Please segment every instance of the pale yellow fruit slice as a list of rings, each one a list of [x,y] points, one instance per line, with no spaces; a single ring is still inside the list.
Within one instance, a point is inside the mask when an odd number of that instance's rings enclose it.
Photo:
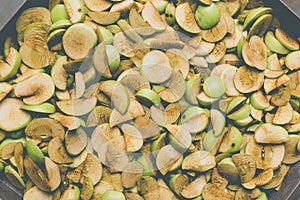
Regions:
[[[80,127],[81,123],[81,119],[77,117],[64,115],[58,112],[54,113],[48,116],[53,119],[54,119],[69,130],[74,130]]]
[[[145,36],[151,35],[155,33],[155,29],[152,28],[149,23],[146,22],[143,18],[138,12],[136,9],[137,8],[132,8],[129,13],[128,19],[130,24],[138,34]]]
[[[21,82],[17,83],[14,89],[14,92],[17,97],[24,97],[22,101],[26,104],[33,105],[38,105],[50,99],[54,94],[55,88],[53,80],[50,76],[45,73],[39,73],[28,78]]]
[[[234,77],[237,70],[237,68],[231,67],[227,68],[229,69],[224,70],[222,74],[221,75],[221,80],[222,78],[225,84],[226,92],[226,94],[229,96],[236,96],[240,95],[239,91],[236,88],[234,84]]]
[[[65,56],[58,58],[56,62],[52,68],[51,71],[51,75],[53,79],[54,83],[57,88],[61,90],[65,90],[67,86],[67,74],[64,68],[63,67],[63,63],[64,65],[67,61],[67,57]]]
[[[234,84],[237,90],[242,93],[248,93],[253,92],[258,90],[263,86],[264,82],[264,75],[262,72],[256,71],[258,70],[247,68],[249,67],[241,66],[237,71],[234,77]]]
[[[57,105],[60,110],[64,113],[68,115],[75,116],[81,116],[87,114],[92,111],[92,110],[95,106],[97,102],[97,101],[96,97],[91,97],[87,99],[75,99],[60,101],[56,102]]]
[[[105,0],[84,0],[84,2],[86,6],[89,10],[97,12],[98,11],[103,11],[111,7],[112,4],[113,3]]]
[[[156,29],[158,31],[162,31],[166,29],[166,24],[162,19],[162,18],[157,10],[154,6],[152,2],[148,1],[147,1],[142,11],[142,15],[145,21],[149,23],[150,24],[152,28]]]
[[[101,25],[107,25],[114,24],[120,17],[120,12],[111,12],[105,11],[102,11],[98,12],[88,12],[88,14],[94,22],[95,22]]]
[[[175,17],[178,24],[182,29],[190,33],[196,34],[201,32],[201,30],[196,21],[194,17],[194,14],[188,2],[184,3],[183,3],[177,6],[175,12]]]

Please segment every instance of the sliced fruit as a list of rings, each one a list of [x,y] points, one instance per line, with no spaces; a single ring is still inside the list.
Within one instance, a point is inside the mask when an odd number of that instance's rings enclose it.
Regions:
[[[260,70],[264,70],[266,68],[267,64],[267,48],[262,39],[257,36],[252,36],[250,39],[249,43],[245,43],[242,48],[242,55],[244,60],[246,64],[252,67],[254,67]]]
[[[202,192],[202,195],[204,199],[215,199],[222,198],[227,200],[233,198],[231,194],[228,192],[219,188],[218,188],[216,184],[208,183],[204,188]]]
[[[258,91],[253,93],[250,98],[251,105],[255,108],[261,110],[267,109],[270,105],[269,100],[262,92],[261,90]]]
[[[255,140],[257,143],[270,144],[279,144],[290,141],[289,140],[288,132],[283,128],[283,127],[267,123],[265,124],[263,124],[256,129],[255,134]]]
[[[108,190],[102,195],[102,199],[105,200],[125,200],[125,197],[123,193],[118,191],[112,190]]]
[[[65,136],[65,147],[69,155],[76,156],[78,155],[85,149],[87,145],[88,139],[86,132],[83,129],[79,128],[76,130],[72,131],[68,131]]]
[[[92,98],[82,99],[75,99],[60,101],[56,102],[56,104],[60,110],[64,113],[68,115],[77,116],[81,116],[87,114],[92,111],[92,110],[95,106],[97,102],[97,101],[96,97],[90,97]]]
[[[284,144],[285,146],[285,154],[282,162],[288,164],[293,164],[299,161],[300,160],[300,156],[297,150],[298,140],[299,142],[299,137],[298,135],[294,135],[290,134],[289,136],[290,140]]]
[[[29,124],[31,120],[31,116],[27,113],[21,110],[22,105],[23,107],[23,102],[20,100],[13,98],[5,98],[0,104],[0,110],[2,114],[0,118],[0,127],[1,129],[9,132],[14,131],[21,129],[25,127]],[[14,117],[14,116],[18,116],[19,117]]]
[[[210,115],[212,126],[214,133],[215,136],[220,136],[223,131],[225,126],[226,120],[224,116],[220,111],[215,109],[211,109],[210,111]]]
[[[54,197],[53,196],[39,189],[38,187],[34,186],[28,190],[24,193],[24,200],[31,200],[29,199],[33,200],[40,199],[50,200]]]
[[[47,103],[43,103],[39,105],[28,105],[24,104],[21,108],[21,109],[33,112],[42,113],[46,113],[51,114],[55,112],[56,110],[55,106],[52,104],[45,102]]]
[[[152,28],[149,23],[147,23],[134,7],[132,9],[131,7],[128,18],[130,24],[138,34],[145,36],[151,35],[155,33],[155,29]]]
[[[4,169],[5,176],[13,186],[19,189],[23,189],[25,188],[25,184],[24,182],[18,173],[13,167],[8,165]]]
[[[90,177],[86,176],[83,176],[83,182],[81,191],[80,196],[81,199],[84,200],[91,199],[93,194],[94,186],[92,181]]]
[[[175,16],[176,8],[174,4],[172,3],[168,3],[165,10],[165,19],[166,21],[170,26],[174,26],[176,24],[176,20]]]
[[[223,176],[227,178],[230,183],[237,183],[239,180],[239,174],[238,170],[233,161],[232,158],[228,157],[230,158],[225,158],[220,161],[217,165],[217,169],[219,173]]]
[[[142,11],[142,15],[145,21],[149,23],[151,26],[153,28],[158,31],[162,31],[166,29],[166,24],[162,19],[159,13],[151,1],[147,1],[145,5],[144,4],[144,9]]]
[[[229,67],[229,68],[223,71],[221,75],[221,79],[223,80],[225,84],[225,89],[227,97],[228,96],[236,96],[240,95],[239,91],[236,88],[234,84],[234,77],[237,70],[237,68],[231,67]]]
[[[68,0],[64,0],[64,4],[66,8],[68,14],[72,23],[74,24],[76,23],[83,22],[86,14],[86,10],[84,6],[83,1],[79,0],[72,1]]]
[[[186,88],[184,79],[181,72],[179,71],[175,71],[177,72],[173,72],[173,73],[168,81],[164,83],[165,88],[158,92],[159,96],[165,101],[169,103],[173,103],[179,101],[183,96],[185,92],[185,88]]]
[[[105,0],[99,0],[101,1],[95,0],[84,0],[84,2],[86,6],[88,9],[96,12],[98,11],[102,11],[107,9],[111,7],[112,3],[113,2],[109,2]]]
[[[245,101],[247,98],[243,96],[240,96],[236,97],[231,100],[230,101],[227,107],[226,113],[228,114],[232,112],[232,111],[238,107],[240,107],[241,104],[245,103]]]
[[[186,170],[190,170],[198,172],[204,172],[209,170],[216,166],[215,158],[209,152],[205,151],[197,151],[193,153],[192,153],[185,157],[182,164],[182,169]]]
[[[257,8],[250,11],[250,12],[247,16],[245,20],[243,29],[245,30],[249,26],[257,19],[261,16],[269,13],[273,10],[272,9],[267,7],[260,7],[262,8]]]
[[[259,71],[242,66],[237,71],[234,77],[234,84],[237,90],[241,92],[242,93],[250,93],[256,91],[260,89],[264,83],[264,77],[263,73],[259,72]]]
[[[275,52],[274,54],[273,54],[269,56],[268,55],[267,62],[268,62],[267,65],[267,69],[274,70],[281,70],[281,65],[279,61],[278,56]]]
[[[274,174],[272,179],[266,184],[261,187],[264,189],[269,189],[278,187],[280,185],[287,174],[288,171],[290,167],[286,165],[282,164],[284,165],[281,165],[279,170],[278,171],[274,171]]]
[[[31,141],[26,141],[26,145],[25,145],[28,156],[34,161],[38,163],[44,163],[44,159],[45,157],[41,150],[40,149],[36,144]]]
[[[106,81],[101,84],[100,89],[101,91],[111,98],[112,103],[117,110],[122,114],[124,114],[126,113],[130,103],[129,96],[127,89],[119,82],[111,80],[107,81]]]
[[[58,4],[52,8],[50,14],[52,22],[55,23],[57,21],[64,19],[69,19],[69,16],[66,9],[65,5],[61,4]]]
[[[70,184],[65,190],[62,194],[60,199],[63,200],[71,199],[75,200],[79,200],[80,198],[80,189],[78,188],[79,187],[73,184]]]
[[[73,59],[82,59],[86,57],[87,57],[90,52],[94,47],[96,44],[97,40],[97,36],[94,30],[89,26],[85,24],[81,23],[73,25],[69,27],[63,37],[63,46],[65,51],[67,55]]]
[[[196,34],[201,32],[201,29],[199,28],[197,23],[194,17],[194,15],[189,3],[188,2],[180,4],[176,7],[175,16],[177,22],[180,27],[184,30],[190,33]]]
[[[32,105],[38,105],[48,100],[53,96],[55,87],[53,81],[53,79],[48,75],[44,73],[39,73],[28,78],[21,82],[17,83],[14,89],[15,95],[18,97],[25,97],[23,100],[25,104]]]
[[[186,198],[191,199],[189,198],[194,198],[200,196],[202,192],[204,187],[207,183],[206,179],[204,175],[198,177],[187,185],[186,186],[181,192],[181,195]]]
[[[143,145],[143,138],[141,134],[138,129],[133,126],[128,124],[123,124],[121,128],[124,135],[124,138],[126,147],[126,151],[131,152],[135,152],[139,150]]]
[[[275,35],[277,40],[283,45],[290,50],[293,50],[294,51],[299,49],[299,45],[297,41],[296,40],[292,38],[283,31],[282,29],[278,28],[275,31]]]
[[[140,43],[144,40],[143,39],[130,25],[126,20],[122,19],[121,19],[117,21],[118,26],[121,28],[126,36],[135,43]]]
[[[300,55],[300,51],[295,51],[291,53],[290,53],[286,56],[285,63],[288,69],[289,68],[291,70],[296,70],[300,69],[300,58],[299,60]]]
[[[260,173],[254,178],[250,181],[246,183],[244,183],[242,184],[244,188],[249,189],[253,189],[257,186],[265,185],[266,184],[271,181],[271,180],[273,177],[273,169],[267,169]]]
[[[50,187],[50,191],[54,191],[59,187],[61,182],[61,178],[59,166],[50,159],[51,158],[45,157],[45,166],[49,182]]]
[[[279,54],[288,54],[289,52],[289,50],[285,47],[278,41],[274,35],[274,33],[270,31],[269,30],[266,34],[264,39],[265,41],[266,46],[272,51]]]
[[[56,62],[53,66],[51,70],[51,75],[53,79],[54,83],[57,88],[61,90],[65,90],[67,86],[67,73],[65,69],[63,67],[63,63],[64,65],[67,61],[67,57],[65,56],[58,58]]]
[[[0,101],[2,101],[13,89],[13,85],[12,85],[9,83],[5,82],[1,82],[0,85]]]
[[[0,73],[0,81],[4,81],[15,76],[20,66],[21,62],[21,57],[19,53],[16,49],[12,48],[10,48],[9,52],[6,58],[6,62],[2,61],[0,61],[0,65],[1,69]]]
[[[273,119],[273,124],[282,125],[287,124],[292,120],[293,114],[293,109],[290,103],[288,103],[284,106],[282,106],[278,108]]]
[[[193,105],[197,105],[198,103],[196,96],[200,92],[201,84],[201,74],[196,74],[196,75],[189,79],[186,83],[185,99],[191,104]]]
[[[202,37],[205,41],[210,42],[215,42],[219,41],[223,39],[227,33],[227,24],[223,16],[221,16],[218,22],[215,26],[210,29],[204,30],[202,32]],[[225,45],[225,42],[224,43]]]
[[[171,145],[167,145],[163,147],[158,151],[156,159],[156,164],[159,171],[164,175],[166,175],[170,170],[176,162],[182,155]]]
[[[226,132],[224,136],[221,144],[218,151],[222,153],[226,152],[227,153],[233,153],[239,151],[242,144],[242,140],[243,140],[241,132],[235,127],[233,126],[231,126],[227,132]]]
[[[206,111],[198,107],[193,106],[189,108],[182,114],[180,124],[191,133],[197,133],[203,131],[208,125],[209,120],[208,117],[208,113],[206,113]]]
[[[68,154],[62,140],[60,138],[56,137],[49,142],[48,148],[48,152],[49,156],[51,159],[53,161],[60,164],[68,163],[72,163],[73,162],[73,158],[68,155]]]
[[[224,56],[226,52],[226,46],[225,42],[222,41],[217,43],[216,44],[212,52],[205,58],[208,63],[216,63],[220,61]]]
[[[187,77],[189,72],[190,66],[188,59],[180,52],[174,50],[174,49],[170,49],[166,51],[166,55],[167,55],[171,64],[174,68],[174,72],[179,71],[181,72],[184,78],[186,78]]]
[[[222,96],[225,92],[225,84],[223,80],[219,77],[215,76],[212,76],[206,79],[205,80],[203,84],[203,89],[206,95],[212,98],[218,98]]]
[[[120,12],[113,12],[103,11],[100,11],[96,12],[88,12],[88,14],[94,22],[95,22],[102,25],[109,25],[115,23],[120,17]]]
[[[170,125],[166,126],[170,134],[169,136],[170,140],[170,144],[179,152],[181,153],[184,152],[191,146],[192,140],[191,134],[182,126],[178,126],[174,125],[175,126]]]
[[[251,110],[251,108],[249,104],[245,104],[242,106],[237,110],[229,114],[227,117],[232,120],[241,120],[246,118],[250,116]]]
[[[278,78],[274,79],[266,78],[264,84],[264,89],[266,93],[267,94],[268,94],[272,91],[278,88],[289,81],[290,80],[289,76],[288,76],[285,74],[283,75]]]
[[[261,145],[255,142],[255,138],[251,136],[245,148],[245,153],[250,155],[255,159],[257,166],[258,169],[262,169],[264,170],[270,168],[274,169],[273,170],[277,169],[282,161],[284,156],[285,148],[283,144],[277,145]]]
[[[264,35],[271,23],[273,18],[271,14],[267,14],[263,15],[257,19],[250,29],[248,34],[247,37],[248,39],[255,35],[258,35],[260,37]]]
[[[236,154],[232,156],[232,159],[234,163],[237,168],[239,175],[240,179],[242,183],[251,181],[254,177],[256,172],[256,162],[253,157],[247,154]]]
[[[147,54],[143,59],[141,69],[141,73],[152,83],[160,83],[164,82],[170,78],[172,74],[172,68],[169,61],[168,57],[162,52],[157,50],[154,50]]]
[[[61,124],[52,119],[48,118],[35,118],[29,123],[25,130],[26,137],[37,140],[42,141],[47,141],[51,140],[52,137],[59,137],[60,139],[64,139],[65,132],[63,126],[62,128]]]
[[[216,25],[219,22],[220,18],[220,13],[217,7],[214,3],[213,3],[208,6],[200,5],[199,5],[195,13],[195,18],[199,26],[204,29],[209,29]]]
[[[69,130],[74,130],[78,128],[79,128],[82,123],[80,118],[77,117],[64,115],[58,112],[56,112],[48,116],[53,119],[54,119]]]
[[[51,25],[51,21],[50,12],[47,8],[41,7],[33,7],[35,8],[31,8],[27,9],[21,13],[16,22],[16,28],[17,32],[20,32],[26,26],[36,22],[43,22],[49,25]]]

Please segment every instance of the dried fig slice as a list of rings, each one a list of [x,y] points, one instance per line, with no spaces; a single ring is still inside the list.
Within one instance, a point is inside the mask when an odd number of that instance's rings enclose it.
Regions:
[[[213,27],[211,29],[205,30],[202,31],[202,37],[205,41],[210,42],[214,42],[214,43],[219,41],[223,39],[227,33],[227,25],[225,20],[223,16],[221,16],[220,19],[220,21]]]
[[[95,0],[84,0],[84,2],[87,8],[92,11],[99,12],[97,11],[102,11],[106,10],[111,7],[112,4],[113,3],[105,0],[99,0],[101,1]]]
[[[69,156],[64,146],[63,142],[59,137],[55,137],[49,142],[48,147],[48,153],[50,158],[55,162],[61,164],[67,163],[71,163],[73,162],[73,158]]]
[[[285,145],[285,152],[284,157],[282,162],[286,164],[293,164],[299,161],[300,160],[300,156],[297,150],[297,145],[299,140],[299,136],[297,135],[289,135],[289,139],[291,139],[283,145]]]
[[[264,70],[266,68],[267,64],[267,48],[262,39],[257,36],[252,36],[249,41],[249,43],[244,44],[242,48],[242,55],[244,60],[246,64],[252,67],[254,67],[260,70]]]
[[[22,101],[15,98],[5,98],[0,104],[0,112],[2,113],[0,117],[0,128],[5,131],[12,132],[10,131],[15,131],[21,129],[25,127],[29,124],[31,120],[31,116],[27,113],[20,109],[23,105]],[[17,116],[19,117],[14,117]]]
[[[134,29],[137,33],[143,36],[147,36],[151,35],[155,33],[155,29],[152,28],[149,23],[146,22],[143,18],[138,12],[136,8],[133,7],[132,9],[131,7],[128,18],[130,24]]]
[[[255,159],[257,166],[258,169],[262,169],[264,170],[270,168],[274,170],[278,168],[278,167],[282,161],[284,156],[285,148],[283,144],[277,145],[261,145],[255,142],[254,137],[251,136],[246,146],[245,147],[245,153],[250,155]]]
[[[175,16],[176,20],[179,26],[184,30],[190,33],[196,34],[201,32],[201,30],[196,21],[194,17],[194,14],[188,2],[180,4],[176,7]]]
[[[43,22],[49,25],[51,25],[50,11],[46,8],[42,7],[33,7],[35,8],[30,8],[22,12],[22,13],[19,17],[16,22],[16,28],[17,32],[20,32],[26,26],[36,22]]]
[[[115,23],[120,17],[120,12],[113,12],[103,11],[100,11],[96,12],[88,12],[88,14],[94,22],[95,22],[102,25],[109,25]]]
[[[245,66],[243,66],[239,68],[238,69],[234,77],[234,84],[237,90],[241,92],[242,93],[250,93],[256,91],[260,89],[264,83],[264,74],[254,69],[251,69]]]
[[[240,178],[242,182],[243,183],[251,181],[255,175],[256,171],[256,162],[252,156],[247,154],[236,154],[232,156],[232,159],[238,170]]]
[[[209,170],[216,166],[216,164],[214,156],[210,153],[206,151],[197,151],[193,153],[192,153],[185,157],[182,164],[182,169],[186,170],[190,170],[198,172],[204,172]]]
[[[49,192],[51,191],[51,188],[48,180],[46,176],[42,170],[32,159],[27,156],[24,159],[24,166],[27,174],[33,183],[40,189],[44,191]]]
[[[25,130],[26,137],[31,138],[29,139],[34,139],[42,141],[47,141],[51,140],[51,138],[55,137],[59,137],[60,139],[64,139],[65,132],[63,127],[59,123],[52,119],[48,118],[35,118],[29,123]]]
[[[87,145],[87,135],[85,131],[83,129],[79,128],[74,131],[68,131],[65,136],[65,146],[67,151],[70,155],[75,156],[79,155],[86,147]]]
[[[208,183],[204,188],[202,192],[202,194],[203,198],[208,200],[219,199],[219,198],[221,199],[228,200],[232,199],[232,196],[228,191],[220,189],[214,184],[210,183]]]

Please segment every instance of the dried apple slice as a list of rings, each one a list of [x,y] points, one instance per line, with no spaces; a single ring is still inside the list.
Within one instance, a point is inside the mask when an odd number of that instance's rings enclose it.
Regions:
[[[266,14],[264,15],[263,15],[257,19],[250,29],[248,34],[247,37],[248,38],[252,37],[252,36],[256,35],[260,37],[264,35],[271,23],[273,18],[271,14]]]
[[[241,92],[242,93],[250,93],[256,91],[260,89],[264,83],[264,75],[258,71],[254,69],[250,69],[244,66],[241,66],[237,71],[234,77],[234,84],[237,90]]]
[[[96,12],[101,11],[103,11],[111,7],[112,4],[113,3],[105,0],[99,0],[101,1],[95,0],[84,0],[84,2],[86,6],[88,9]]]
[[[198,25],[195,19],[194,14],[188,2],[180,4],[176,7],[175,16],[177,22],[180,27],[184,30],[190,33],[196,34],[201,32],[201,30]]]
[[[50,99],[54,94],[55,88],[53,80],[50,76],[45,73],[39,73],[37,74],[32,76],[27,79],[26,79],[21,82],[17,83],[14,89],[14,92],[17,97],[24,97],[23,102],[29,105],[38,105]]]
[[[123,124],[121,128],[124,135],[124,138],[126,147],[126,151],[131,152],[135,152],[139,150],[143,145],[143,138],[141,134],[138,129],[133,126],[128,124]]]
[[[48,147],[48,153],[50,158],[55,162],[61,164],[67,163],[71,163],[73,162],[73,158],[69,156],[67,152],[66,151],[65,147],[62,140],[58,137],[55,137],[49,142]]]
[[[278,168],[284,157],[285,148],[283,144],[277,145],[261,145],[255,142],[255,141],[254,137],[250,136],[245,148],[245,153],[250,155],[256,160],[257,168],[265,170],[266,169],[271,168],[274,170]]]
[[[0,118],[0,127],[1,129],[9,132],[14,131],[21,129],[25,127],[29,124],[31,120],[31,116],[27,113],[21,110],[22,105],[23,107],[23,102],[20,100],[13,98],[5,98],[0,104],[0,111],[2,114]]]
[[[253,157],[247,154],[236,154],[232,156],[232,159],[237,168],[242,183],[251,181],[254,177],[256,172],[256,162]]]
[[[181,191],[181,195],[184,197],[189,199],[198,197],[199,196],[200,196],[204,188],[207,183],[206,179],[204,175],[201,175],[191,182]]]
[[[237,69],[238,68],[233,67],[229,67],[229,68],[223,71],[221,75],[221,80],[222,78],[225,84],[226,92],[227,96],[236,96],[240,95],[239,91],[236,88],[234,84],[234,77],[236,73]]]
[[[0,60],[0,70],[1,68],[0,75],[0,81],[4,81],[15,76],[20,66],[21,62],[21,57],[19,53],[16,49],[12,48],[11,47],[8,54],[6,57],[6,62]]]
[[[293,134],[289,135],[290,140],[284,144],[285,146],[285,154],[282,162],[286,164],[293,164],[299,161],[300,160],[300,156],[298,150],[297,152],[297,147],[299,139],[299,135],[291,135]]]
[[[214,133],[215,136],[220,136],[223,131],[225,126],[226,120],[224,116],[220,111],[215,109],[211,109],[210,111],[210,115],[212,126]]]
[[[209,121],[208,117],[209,113],[199,107],[193,106],[189,108],[182,114],[181,119],[181,125],[191,133],[197,133],[204,130],[207,126]]]
[[[202,37],[205,41],[210,42],[217,42],[223,39],[227,33],[227,25],[225,20],[223,16],[221,16],[219,22],[213,27],[211,29],[205,30],[202,31]]]
[[[64,115],[58,112],[56,112],[48,116],[51,118],[57,121],[62,125],[68,129],[69,130],[74,130],[80,127],[81,124],[82,126],[82,122],[81,119],[77,117]]]
[[[279,144],[290,141],[289,140],[289,136],[288,133],[284,128],[280,126],[267,123],[265,124],[263,124],[256,129],[255,134],[255,140],[257,143],[270,144]]]
[[[278,108],[273,119],[273,124],[282,125],[287,124],[292,120],[293,114],[293,109],[290,103],[288,103],[284,106],[282,106]]]
[[[245,30],[251,24],[261,16],[265,14],[267,14],[271,12],[272,10],[271,8],[265,7],[259,7],[261,8],[252,9],[248,15],[247,16],[245,20],[243,29]]]
[[[51,191],[55,191],[59,186],[61,182],[61,177],[60,173],[59,166],[53,162],[50,158],[46,157],[45,158],[45,166],[49,182],[50,190]]]
[[[65,69],[63,67],[63,63],[64,65],[67,61],[67,57],[65,56],[58,58],[56,62],[53,66],[51,70],[51,75],[53,79],[54,83],[57,88],[61,90],[65,90],[67,86],[67,73]]]
[[[38,187],[34,186],[31,188],[26,191],[25,190],[24,196],[24,200],[35,200],[39,199],[50,200],[54,197],[48,193],[45,192],[39,189]]]
[[[197,105],[198,103],[196,95],[200,92],[201,84],[201,78],[202,80],[201,74],[197,74],[195,75],[189,79],[186,83],[185,98],[189,103],[193,105]]]
[[[0,85],[0,103],[7,95],[8,94],[13,90],[13,86],[9,83],[5,82],[1,82]]]
[[[206,61],[209,63],[216,63],[220,61],[225,55],[226,51],[226,46],[225,42],[221,41],[217,43],[216,44],[212,52],[210,52],[210,54],[206,57]]]
[[[33,7],[35,8],[30,8],[22,12],[22,13],[19,17],[16,22],[16,28],[17,32],[20,32],[26,26],[36,22],[43,22],[49,25],[51,25],[52,21],[51,23],[50,11],[46,8],[42,7]]]
[[[268,94],[272,91],[286,83],[290,80],[290,77],[285,74],[283,75],[278,78],[274,79],[266,78],[264,82],[264,89],[266,93],[267,94]]]
[[[81,22],[84,20],[86,14],[86,10],[84,6],[83,1],[79,0],[74,0],[72,1],[68,0],[64,0],[64,4],[66,8],[68,14],[70,18],[70,20],[73,24]]]
[[[242,184],[244,188],[249,189],[253,189],[257,186],[261,186],[266,184],[271,181],[271,180],[273,177],[273,169],[270,169],[270,168],[260,173],[254,178],[250,181]]]
[[[166,55],[167,55],[171,64],[174,68],[174,72],[179,71],[181,72],[184,78],[184,80],[187,76],[189,72],[190,67],[188,59],[179,51],[174,50],[170,49],[166,51]]]
[[[187,155],[183,161],[182,165],[182,169],[186,170],[190,170],[198,172],[204,172],[209,170],[216,166],[216,162],[214,156],[210,153],[206,151],[197,151],[188,155]]]
[[[73,59],[82,59],[88,56],[88,55],[92,49],[93,49],[97,42],[97,36],[94,30],[89,26],[82,23],[77,24],[73,25],[72,26],[68,28],[63,37],[63,46],[65,51],[67,55]]]
[[[288,69],[289,68],[291,70],[296,70],[300,69],[300,58],[299,60],[300,55],[300,51],[295,51],[291,53],[290,53],[286,56],[285,63]]]
[[[177,151],[176,152],[175,148],[171,146],[173,145],[167,145],[158,151],[158,153],[156,159],[156,164],[158,169],[163,175],[167,174],[170,169],[173,165],[182,155]]]
[[[224,153],[233,153],[239,151],[242,144],[242,140],[243,140],[241,132],[235,127],[233,126],[231,126],[224,136],[221,144],[218,151]]]
[[[94,21],[99,24],[104,25],[109,25],[115,23],[120,17],[120,12],[111,12],[105,11],[101,11],[99,12],[88,12],[88,14],[91,18]]]
[[[286,165],[282,164],[284,165],[281,165],[279,170],[278,171],[274,171],[274,174],[272,179],[266,184],[261,187],[264,189],[270,189],[278,187],[280,185],[287,174],[288,171],[290,167]]]
[[[252,36],[250,39],[249,43],[244,44],[242,48],[242,55],[244,60],[246,64],[252,67],[254,67],[260,70],[264,70],[266,68],[267,64],[267,48],[262,39],[257,36]]]
[[[87,114],[92,111],[92,110],[95,106],[97,102],[97,101],[96,97],[89,97],[91,98],[83,99],[75,99],[60,101],[56,102],[56,104],[60,110],[64,113],[68,115],[77,116],[81,116]]]
[[[39,105],[28,105],[24,104],[21,108],[21,109],[33,112],[40,113],[46,113],[50,114],[55,112],[56,110],[55,106],[52,104],[45,102],[47,103],[43,103]]]
[[[8,165],[9,166],[6,166],[4,170],[5,174],[5,176],[9,181],[12,185],[19,189],[23,189],[25,188],[25,184],[23,180],[20,176],[15,170],[12,166]]]
[[[142,11],[142,15],[145,21],[149,23],[151,27],[158,31],[162,31],[166,29],[166,24],[162,19],[159,13],[151,1],[147,1]]]
[[[79,128],[76,130],[72,131],[68,131],[65,136],[65,146],[67,151],[70,155],[75,156],[79,155],[86,147],[87,146],[88,138],[86,133],[83,129]]]
[[[165,101],[169,103],[173,103],[179,101],[183,96],[185,92],[185,82],[181,72],[177,71],[171,75],[171,77],[169,81],[164,84],[166,88],[162,90],[158,93],[161,98]]]
[[[277,40],[283,45],[287,48],[291,50],[295,50],[294,51],[299,49],[299,45],[297,41],[289,36],[289,35],[286,34],[282,29],[278,28],[275,31],[275,35]]]
[[[143,36],[147,36],[151,35],[155,33],[155,29],[152,28],[149,23],[146,22],[134,7],[132,9],[131,7],[128,18],[130,24],[134,29],[137,33]]]
[[[111,98],[112,103],[116,109],[117,110],[122,114],[124,114],[127,112],[130,102],[129,95],[127,90],[122,83],[116,81],[110,80],[108,81],[106,81],[101,84],[100,89],[101,91]]]
[[[140,69],[142,74],[152,83],[160,83],[164,82],[170,78],[172,74],[172,70],[173,71],[168,58],[163,52],[156,50],[154,50],[149,53],[143,58],[142,65]]]

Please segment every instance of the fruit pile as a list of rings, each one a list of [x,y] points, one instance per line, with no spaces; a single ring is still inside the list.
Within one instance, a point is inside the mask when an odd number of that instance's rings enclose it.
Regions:
[[[268,199],[266,191],[270,189],[279,190],[289,168],[300,160],[300,70],[300,57],[299,42],[288,35],[281,29],[279,21],[272,13],[272,9],[255,0],[189,0],[185,1],[145,0],[48,0],[49,7],[33,7],[22,12],[16,22],[17,38],[9,37],[5,40],[4,55],[0,60],[0,175],[5,176],[13,186],[24,191],[24,200],[69,199],[76,200],[100,199],[104,200],[177,199],[209,200],[222,199]]]

